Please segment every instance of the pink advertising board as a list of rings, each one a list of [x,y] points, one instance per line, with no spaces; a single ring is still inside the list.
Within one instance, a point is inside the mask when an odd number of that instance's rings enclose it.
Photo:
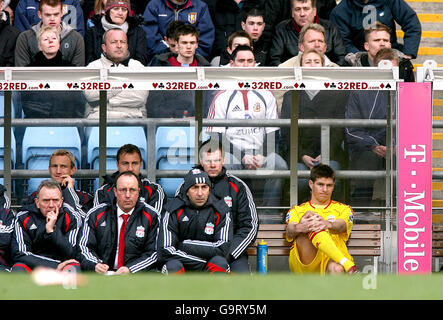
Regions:
[[[397,205],[398,211],[398,274],[423,274],[431,272],[432,260],[432,130],[432,88],[430,83],[400,83],[398,91],[397,135],[398,193]]]

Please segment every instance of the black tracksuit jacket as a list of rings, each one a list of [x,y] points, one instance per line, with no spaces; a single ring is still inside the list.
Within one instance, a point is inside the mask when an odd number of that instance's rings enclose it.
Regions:
[[[205,263],[215,256],[220,256],[227,257],[232,236],[231,218],[230,217],[229,208],[223,200],[218,201],[210,194],[208,199],[205,205],[198,209],[192,206],[187,196],[178,195],[166,204],[162,216],[161,226],[159,236],[159,262],[163,264],[168,261],[176,259],[189,266]]]
[[[140,200],[144,201],[155,209],[159,212],[161,212],[165,199],[164,191],[160,185],[152,182],[148,179],[141,176],[139,176],[142,185],[140,189]],[[119,173],[118,170],[111,175],[104,176],[104,183],[101,187],[96,190],[93,202],[95,206],[105,202],[110,203],[114,203],[115,197],[113,189],[115,179]]]
[[[229,254],[227,257],[229,263],[247,253],[248,246],[255,241],[258,231],[259,221],[253,197],[247,185],[239,178],[226,172],[224,166],[219,176],[211,179],[212,185],[211,191],[214,197],[218,200],[223,200],[230,208],[232,224],[233,234],[230,244]],[[177,194],[183,193],[180,186]],[[197,166],[201,171],[204,167]]]
[[[109,266],[112,271],[114,268],[115,260],[118,242],[117,205],[105,202],[92,209],[88,214],[86,218],[81,232],[78,246],[79,250],[78,258],[81,264],[82,270],[94,271],[96,263],[103,263]],[[140,271],[147,271],[156,267],[157,259],[157,240],[159,224],[159,214],[155,209],[144,202],[139,200],[127,222],[125,233],[125,238],[124,265],[133,273]]]
[[[35,204],[26,205],[21,208],[16,217],[11,245],[12,258],[14,263],[23,263],[32,269],[38,266],[44,266],[56,269],[59,263],[66,260],[75,258],[77,238],[79,230],[82,224],[82,217],[77,211],[65,202],[60,209],[53,233],[46,233],[46,219],[42,214]]]

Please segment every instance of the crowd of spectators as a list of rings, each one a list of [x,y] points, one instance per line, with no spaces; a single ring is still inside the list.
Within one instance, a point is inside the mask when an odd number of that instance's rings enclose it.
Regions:
[[[421,26],[416,14],[404,0],[383,1],[379,0],[310,0],[149,0],[142,1],[115,0],[0,0],[0,67],[16,66],[130,68],[175,66],[240,67],[278,67],[319,66],[324,67],[377,66],[376,56],[381,49],[387,49],[391,61],[400,68],[400,77],[406,81],[414,81],[411,59],[416,59],[421,37]],[[194,117],[194,91],[136,91],[114,90],[107,93],[108,118],[137,118],[150,117],[171,118]],[[203,96],[205,118],[268,119],[286,118],[290,115],[291,103],[290,95],[283,91],[249,92],[249,97],[242,90],[231,92],[204,91]],[[231,164],[246,169],[269,168],[286,171],[289,163],[289,137],[287,129],[269,128],[263,132],[260,128],[245,128],[241,133],[235,128],[219,128],[218,132],[227,136],[231,146],[240,151],[241,159],[232,160]],[[299,118],[327,118],[385,117],[386,99],[383,93],[376,91],[365,93],[301,91],[299,103]],[[41,93],[24,91],[13,94],[15,106],[26,118],[74,117],[81,118],[98,118],[99,91]],[[375,147],[386,143],[378,138],[376,143],[362,143],[370,140],[356,138],[355,131],[359,128],[336,128],[331,133],[331,163],[335,170],[347,167],[360,168],[357,154],[362,155],[361,150],[369,153],[379,162],[385,155]],[[319,145],[320,128],[299,129],[299,169],[310,168],[321,161]],[[284,193],[282,179],[269,179],[273,182],[264,187],[264,194]],[[403,44],[397,40],[396,24],[405,32]],[[282,199],[268,202],[265,198],[264,203],[279,206]],[[263,155],[263,148],[268,148],[274,144],[273,151]],[[374,106],[380,109],[380,113],[368,112]],[[272,144],[267,136],[272,133]]]

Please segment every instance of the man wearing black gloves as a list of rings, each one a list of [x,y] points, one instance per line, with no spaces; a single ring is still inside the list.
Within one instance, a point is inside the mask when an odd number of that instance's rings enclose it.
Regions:
[[[211,273],[218,272],[224,273],[229,272],[229,266],[226,257],[229,253],[230,241],[232,235],[230,209],[224,200],[216,200],[210,192],[211,183],[207,173],[198,169],[193,169],[184,176],[184,182],[182,186],[183,193],[177,195],[165,205],[159,236],[159,262],[163,265],[162,270],[163,274],[181,273],[188,271],[206,271]]]

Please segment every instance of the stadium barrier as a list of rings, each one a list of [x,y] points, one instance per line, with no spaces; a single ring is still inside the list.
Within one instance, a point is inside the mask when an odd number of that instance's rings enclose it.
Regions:
[[[200,133],[203,127],[208,126],[245,125],[290,127],[290,141],[297,141],[297,127],[322,126],[321,144],[323,161],[327,163],[329,159],[330,128],[337,126],[341,127],[355,125],[387,128],[388,155],[386,159],[386,170],[378,171],[365,171],[337,170],[337,178],[385,178],[385,207],[361,207],[356,209],[381,211],[383,216],[382,228],[384,233],[382,241],[392,243],[396,226],[391,223],[395,220],[395,177],[395,157],[392,151],[392,143],[395,137],[395,120],[391,117],[397,107],[396,91],[398,81],[398,67],[366,68],[146,68],[138,70],[75,68],[8,68],[0,69],[0,85],[5,97],[4,119],[0,119],[0,123],[4,128],[4,169],[0,173],[10,196],[12,179],[49,176],[46,170],[39,171],[16,169],[11,168],[11,139],[10,128],[17,127],[55,125],[88,127],[99,126],[99,170],[78,169],[75,178],[101,178],[107,172],[106,153],[106,126],[145,126],[147,134],[147,146],[146,150],[147,166],[143,173],[153,180],[164,177],[182,177],[187,170],[159,170],[151,164],[155,162],[155,138],[156,128],[160,126],[190,126],[196,131],[194,145],[198,146],[202,142]],[[267,120],[219,120],[203,118],[203,101],[202,92],[208,90],[278,90],[292,91],[292,105],[297,106],[299,90],[381,90],[390,92],[388,119],[383,120],[298,119],[296,108],[292,108],[291,119]],[[147,119],[108,119],[106,112],[107,90],[134,90],[165,91],[172,90],[195,91],[195,119]],[[11,108],[12,92],[31,90],[44,92],[52,90],[65,91],[84,91],[99,90],[100,116],[98,120],[80,119],[25,119],[13,118]],[[288,178],[290,182],[290,203],[297,203],[298,179],[309,177],[309,171],[297,170],[297,158],[298,148],[295,144],[290,153],[289,170],[259,172],[239,170],[231,172],[242,178],[262,179],[269,177]],[[380,261],[390,269],[395,262],[396,256],[388,253],[383,257],[383,252]]]

